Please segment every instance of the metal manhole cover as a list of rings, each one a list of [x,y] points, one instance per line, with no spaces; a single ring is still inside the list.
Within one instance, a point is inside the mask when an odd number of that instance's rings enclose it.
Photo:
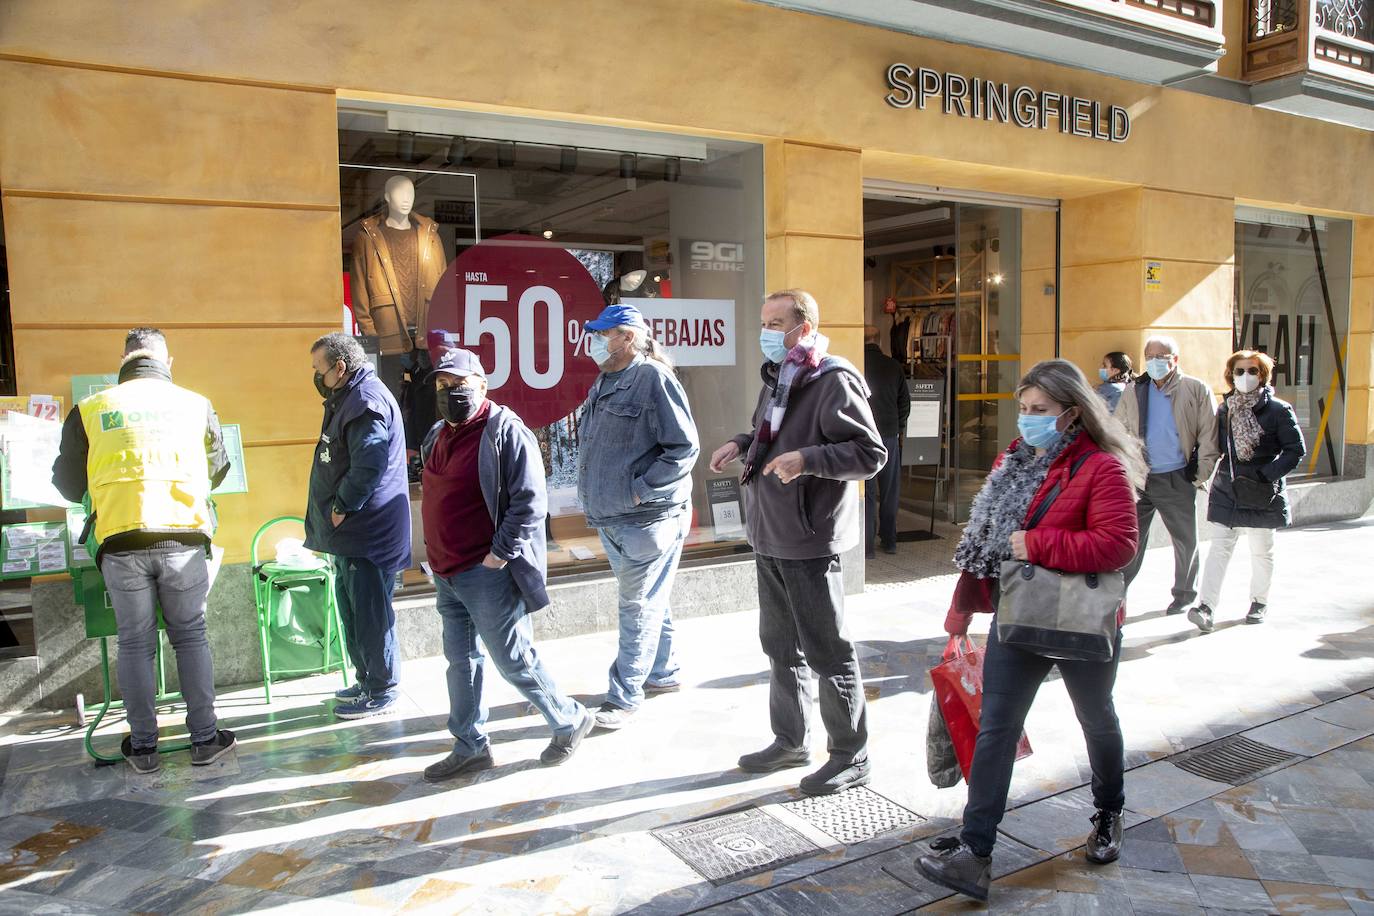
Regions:
[[[651,833],[688,865],[716,886],[774,869],[816,854],[821,849],[800,833],[762,810],[750,809],[688,823],[655,829]]]
[[[1232,736],[1183,754],[1172,761],[1176,766],[1195,775],[1215,781],[1238,785],[1251,781],[1299,758],[1299,756],[1240,736]]]
[[[924,821],[922,817],[868,788],[861,786],[835,795],[804,798],[781,806],[844,845],[853,845],[886,833],[918,824]]]

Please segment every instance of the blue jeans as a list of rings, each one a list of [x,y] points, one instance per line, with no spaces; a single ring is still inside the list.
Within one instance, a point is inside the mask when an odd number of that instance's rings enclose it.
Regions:
[[[385,573],[375,564],[365,559],[336,556],[336,597],[347,651],[359,683],[370,697],[383,698],[392,696],[398,684],[398,671],[395,626],[396,620],[391,598],[399,577],[391,573]]]
[[[643,701],[645,680],[658,684],[675,683],[679,669],[672,647],[674,629],[671,616],[670,593],[691,517],[688,511],[676,516],[644,524],[607,527],[597,529],[619,587],[619,644],[617,657],[609,669],[608,702],[625,709],[634,709]]]
[[[448,577],[436,575],[437,609],[442,617],[444,654],[448,661],[447,678],[450,707],[448,727],[455,740],[455,750],[465,757],[481,752],[489,743],[484,726],[489,712],[483,698],[484,645],[501,676],[513,686],[543,715],[556,736],[570,736],[589,714],[578,702],[560,693],[533,646],[531,625],[524,600],[508,568],[496,570],[480,565]]]
[[[100,567],[116,618],[118,639],[117,674],[134,748],[156,747],[158,737],[154,660],[158,636],[156,607],[160,605],[176,658],[180,689],[187,706],[186,723],[192,742],[205,742],[217,736],[213,665],[206,629],[206,602],[210,584],[205,550],[202,546],[165,549],[147,549],[103,555]]]
[[[1056,664],[1084,734],[1092,775],[1092,795],[1096,808],[1120,812],[1124,805],[1124,743],[1112,696],[1120,656],[1121,638],[1119,631],[1111,662],[1055,660],[999,643],[995,618],[986,645],[980,727],[975,744],[961,838],[976,855],[990,856],[996,837],[996,829],[1004,815],[1017,746],[1027,714],[1041,683]]]

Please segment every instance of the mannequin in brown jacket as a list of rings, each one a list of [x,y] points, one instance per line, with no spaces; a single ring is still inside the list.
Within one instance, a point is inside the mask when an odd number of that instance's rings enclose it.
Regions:
[[[417,347],[423,348],[428,308],[433,291],[447,266],[436,223],[431,219],[412,212],[416,189],[410,178],[398,174],[387,181],[384,190],[387,212],[384,219],[380,214],[363,219],[353,245],[351,275],[354,315],[361,332],[378,337],[382,355],[407,354]]]

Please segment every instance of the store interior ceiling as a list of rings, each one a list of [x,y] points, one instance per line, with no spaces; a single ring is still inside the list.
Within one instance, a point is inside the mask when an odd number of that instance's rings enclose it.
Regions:
[[[938,201],[898,200],[866,196],[863,201],[864,251],[866,257],[878,257],[886,255],[913,254],[929,256],[938,247],[955,245],[954,204]]]

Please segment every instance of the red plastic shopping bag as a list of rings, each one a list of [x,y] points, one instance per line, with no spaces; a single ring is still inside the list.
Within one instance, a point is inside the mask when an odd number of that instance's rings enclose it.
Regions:
[[[966,781],[969,777],[980,720],[983,686],[984,649],[975,646],[967,636],[951,636],[942,657],[944,661],[930,670],[936,702],[940,705],[960,768]],[[1016,759],[1022,759],[1033,752],[1023,731],[1018,745]]]

